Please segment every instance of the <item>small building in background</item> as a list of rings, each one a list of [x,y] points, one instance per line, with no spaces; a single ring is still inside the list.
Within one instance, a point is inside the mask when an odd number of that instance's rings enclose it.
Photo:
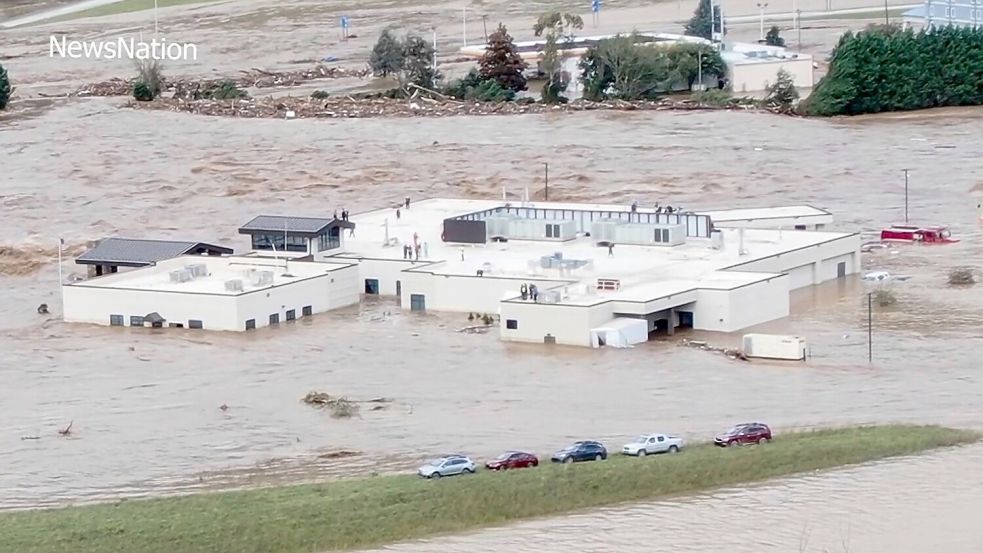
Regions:
[[[216,256],[233,254],[233,249],[201,242],[113,238],[102,239],[91,244],[90,249],[76,259],[76,263],[88,266],[88,276],[92,277],[116,273],[122,268],[138,268],[151,266],[162,261],[185,255],[199,255]]]
[[[320,259],[341,251],[344,245],[344,230],[353,231],[356,226],[352,222],[335,218],[280,216],[261,215],[256,217],[239,228],[239,233],[249,235],[251,240],[251,249],[255,252],[272,255],[278,254],[290,257]]]
[[[905,27],[923,28],[937,26],[970,27],[974,28],[983,27],[983,0],[940,0],[934,1],[930,0],[919,6],[903,13],[903,20]]]

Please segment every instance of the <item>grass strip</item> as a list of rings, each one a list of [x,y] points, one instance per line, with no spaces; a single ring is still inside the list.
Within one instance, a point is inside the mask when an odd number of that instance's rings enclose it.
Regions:
[[[120,14],[151,10],[154,8],[154,0],[122,0],[122,1],[95,7],[51,19],[50,21],[59,22],[85,18]],[[163,8],[182,5],[195,4],[201,4],[213,2],[218,0],[157,0],[157,8]]]
[[[973,442],[981,438],[976,432],[933,426],[888,425],[783,434],[767,445],[722,450],[706,443],[687,447],[681,454],[631,458],[614,455],[607,461],[562,466],[550,465],[502,473],[480,472],[475,475],[427,481],[411,475],[381,476],[315,484],[157,499],[125,501],[119,503],[0,514],[0,541],[6,551],[25,553],[109,553],[299,553],[351,549],[468,530],[605,505],[683,494],[859,463]]]

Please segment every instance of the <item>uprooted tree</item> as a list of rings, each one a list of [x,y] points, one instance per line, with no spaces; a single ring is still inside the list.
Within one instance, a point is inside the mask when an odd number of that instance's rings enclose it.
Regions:
[[[133,86],[133,95],[136,100],[141,101],[152,101],[160,94],[163,84],[162,67],[157,60],[141,60],[136,63],[138,74]]]
[[[779,27],[776,25],[770,28],[765,37],[765,43],[770,46],[782,47],[786,47],[786,42],[784,38],[780,36],[781,31]]]
[[[13,92],[13,89],[11,85],[7,71],[1,64],[0,67],[0,110],[5,109],[8,104]]]
[[[479,76],[485,80],[494,80],[503,89],[519,92],[527,89],[527,82],[523,73],[528,66],[519,54],[513,39],[503,24],[499,24],[498,28],[488,37],[488,44],[479,64]]]
[[[779,69],[775,83],[768,87],[765,102],[767,106],[786,113],[791,111],[800,97],[799,93],[794,84],[794,79],[790,73],[783,69]]]
[[[542,97],[543,103],[560,103],[566,101],[562,94],[568,85],[568,79],[562,74],[562,58],[560,52],[560,41],[571,42],[575,39],[574,31],[583,29],[583,19],[577,15],[555,11],[541,15],[533,28],[535,36],[545,38],[542,60],[542,70],[546,77],[546,83],[543,89]]]
[[[375,76],[382,77],[394,76],[400,72],[403,66],[404,54],[404,48],[402,42],[394,33],[392,29],[384,29],[381,34],[371,53],[369,64]]]

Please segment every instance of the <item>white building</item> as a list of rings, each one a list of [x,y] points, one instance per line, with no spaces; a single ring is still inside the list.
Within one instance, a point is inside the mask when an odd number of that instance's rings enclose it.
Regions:
[[[403,309],[493,313],[501,315],[501,339],[510,341],[545,342],[585,346],[619,339],[619,335],[645,336],[658,329],[670,332],[679,325],[729,333],[789,315],[789,291],[853,274],[860,270],[860,235],[797,229],[817,229],[832,222],[830,213],[806,206],[675,214],[640,208],[633,212],[627,206],[544,203],[507,204],[503,201],[433,199],[415,203],[397,219],[394,210],[381,210],[352,217],[359,227],[358,238],[349,238],[344,251],[333,258],[358,263],[365,294],[397,295]],[[534,285],[538,292],[534,300],[529,292]]]
[[[946,26],[978,28],[983,27],[983,0],[928,0],[922,5],[914,8],[903,13],[903,21],[906,27],[911,26],[922,28],[927,27]]]
[[[143,267],[64,286],[66,321],[123,326],[176,326],[234,331],[254,329],[357,303],[361,294],[396,296],[404,310],[499,314],[502,340],[580,345],[624,345],[647,340],[651,331],[671,332],[679,326],[730,333],[789,315],[789,291],[856,273],[860,268],[860,235],[819,231],[833,221],[829,212],[805,206],[679,213],[620,205],[433,199],[402,206],[355,215],[350,220],[260,216],[239,230],[250,235],[253,252],[244,256],[178,256]]]
[[[724,41],[721,45],[721,56],[727,67],[727,77],[732,91],[736,93],[747,93],[762,92],[775,82],[778,72],[783,69],[792,75],[796,88],[810,88],[814,86],[814,61],[811,55],[793,52],[785,48],[758,44]],[[599,35],[584,37],[577,37],[571,42],[562,42],[559,47],[562,60],[562,69],[571,81],[565,94],[573,100],[582,96],[582,87],[579,78],[579,62],[590,46],[598,41],[614,37],[616,35]],[[714,45],[712,41],[698,37],[667,33],[645,32],[636,34],[641,43],[655,47],[680,43]],[[515,42],[520,56],[533,67],[541,65],[544,40]],[[480,60],[485,51],[486,44],[461,47],[460,54]],[[705,83],[710,89],[717,85],[716,81]]]
[[[63,286],[64,300],[64,317],[65,321],[117,326],[161,326],[199,328],[211,330],[240,331],[263,327],[358,303],[358,266],[346,263],[308,262],[250,256],[219,256],[177,256],[146,267],[107,275]]]

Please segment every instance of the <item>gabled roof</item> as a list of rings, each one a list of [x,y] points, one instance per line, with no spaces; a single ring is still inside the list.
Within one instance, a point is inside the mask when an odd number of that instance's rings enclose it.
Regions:
[[[102,240],[94,247],[77,258],[76,263],[86,265],[104,265],[138,267],[152,265],[158,262],[190,253],[233,254],[233,249],[200,242],[152,240],[117,238],[107,238]]]
[[[336,226],[347,228],[354,228],[354,223],[333,218],[323,218],[259,215],[239,228],[239,234],[274,233],[284,233],[313,237],[323,233],[329,227]]]

